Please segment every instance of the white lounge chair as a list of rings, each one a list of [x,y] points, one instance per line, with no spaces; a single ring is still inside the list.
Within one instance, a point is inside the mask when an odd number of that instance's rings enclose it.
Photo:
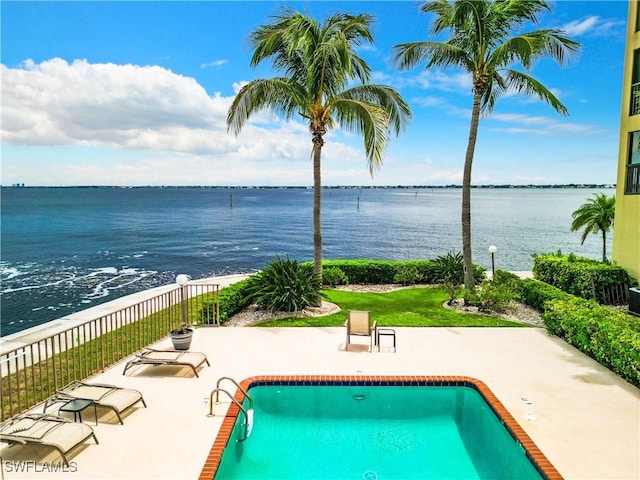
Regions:
[[[51,404],[67,402],[76,399],[87,399],[93,401],[98,408],[102,407],[112,410],[116,415],[120,423],[123,424],[122,413],[140,402],[146,407],[146,404],[143,398],[142,393],[137,390],[118,387],[113,385],[101,384],[90,384],[79,381],[75,381],[55,392],[57,393],[45,401],[44,412]]]
[[[136,354],[135,358],[126,363],[123,373],[124,376],[128,369],[135,365],[148,365],[157,366],[161,365],[168,366],[187,366],[191,368],[195,376],[198,377],[197,369],[205,363],[210,366],[208,359],[204,353],[198,352],[179,350],[158,350],[147,348],[141,352]]]
[[[90,438],[94,438],[95,444],[99,443],[92,428],[88,424],[74,422],[55,416],[43,414],[26,414],[18,416],[6,421],[0,425],[0,442],[4,442],[10,445],[33,445],[50,447],[58,451],[67,467],[69,467],[67,454]]]

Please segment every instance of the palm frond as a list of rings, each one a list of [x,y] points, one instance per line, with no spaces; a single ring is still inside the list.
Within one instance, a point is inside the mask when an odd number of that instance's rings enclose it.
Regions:
[[[353,87],[342,92],[331,100],[330,107],[335,113],[336,120],[346,129],[364,135],[365,148],[371,174],[381,166],[383,152],[388,142],[390,133],[400,134],[412,116],[410,108],[395,89],[387,86],[374,84],[366,84]]]
[[[521,72],[514,70],[507,70],[504,76],[506,84],[509,88],[529,96],[535,96],[551,106],[555,110],[562,115],[567,116],[569,111],[566,108],[554,94],[541,83],[533,77]]]
[[[287,78],[279,77],[270,79],[257,79],[243,86],[234,99],[227,116],[227,127],[234,135],[238,135],[245,123],[254,112],[265,109],[282,114],[286,118],[290,118],[297,112],[301,111],[305,102],[304,92],[299,85]]]
[[[574,41],[568,38],[564,32],[557,29],[539,30],[532,33],[542,37],[538,40],[541,44],[539,57],[545,56],[549,56],[555,60],[560,66],[565,66],[578,56],[581,47],[580,43]]]
[[[455,14],[454,6],[449,0],[434,0],[425,2],[420,8],[420,13],[430,13],[436,15],[431,25],[430,34],[437,35],[451,27],[454,12]]]
[[[490,76],[487,86],[481,98],[481,107],[482,111],[486,116],[492,112],[497,101],[508,89],[508,85],[504,78],[497,72],[492,76]]]
[[[364,140],[365,152],[371,174],[382,166],[383,154],[389,140],[389,114],[379,106],[357,98],[342,97],[334,100],[332,104],[332,110],[336,119],[345,130],[362,135]]]
[[[387,128],[393,131],[396,135],[400,134],[412,116],[410,108],[400,95],[398,91],[391,87],[377,84],[367,84],[355,86],[342,92],[332,100],[332,104],[340,100],[356,100],[373,104],[381,107],[388,113],[388,123]]]
[[[434,66],[440,66],[445,68],[451,66],[463,68],[471,72],[473,63],[464,49],[452,43],[429,41],[399,44],[393,47],[394,56],[393,60],[397,67],[402,70],[407,70],[422,62],[427,62],[426,69],[430,68]]]

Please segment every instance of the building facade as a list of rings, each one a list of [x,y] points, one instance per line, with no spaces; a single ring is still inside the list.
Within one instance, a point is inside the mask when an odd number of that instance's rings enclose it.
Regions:
[[[617,264],[628,270],[631,275],[640,281],[640,6],[637,0],[629,1],[623,84],[616,196],[616,206],[614,226],[612,260]]]

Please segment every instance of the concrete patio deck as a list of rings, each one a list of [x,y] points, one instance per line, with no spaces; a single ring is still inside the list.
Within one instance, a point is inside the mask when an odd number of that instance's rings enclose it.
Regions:
[[[640,479],[640,391],[564,342],[537,328],[397,328],[397,354],[383,347],[382,352],[367,353],[368,345],[352,345],[346,352],[344,328],[255,328],[211,327],[197,329],[191,350],[205,352],[212,365],[199,370],[199,378],[194,377],[189,368],[135,366],[123,377],[124,362],[89,380],[141,390],[148,406],[131,409],[121,426],[111,413],[99,411],[99,425],[94,428],[100,444],[87,443],[70,455],[71,468],[64,472],[42,471],[50,465],[42,462],[59,462],[59,455],[42,449],[4,446],[1,450],[3,478],[134,479],[196,479],[200,473],[229,404],[227,399],[214,407],[215,417],[207,417],[209,395],[220,377],[229,376],[239,381],[255,375],[461,375],[474,377],[485,382],[564,477],[570,479]],[[93,426],[93,412],[88,408],[83,414],[84,421]],[[161,348],[171,348],[168,339],[156,345]],[[30,464],[18,463],[25,460],[37,460]],[[230,382],[224,387],[235,390]]]

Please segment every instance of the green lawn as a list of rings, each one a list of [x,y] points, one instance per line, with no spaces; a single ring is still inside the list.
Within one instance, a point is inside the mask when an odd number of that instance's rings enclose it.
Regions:
[[[405,289],[384,293],[366,293],[350,292],[342,290],[323,290],[323,298],[327,301],[334,303],[341,307],[342,311],[336,314],[320,317],[294,318],[277,320],[261,323],[257,326],[281,327],[285,326],[308,327],[343,326],[346,318],[346,310],[369,310],[379,326],[386,327],[494,327],[498,326],[521,327],[526,325],[489,316],[461,313],[441,306],[448,298],[443,288],[417,288]]]

